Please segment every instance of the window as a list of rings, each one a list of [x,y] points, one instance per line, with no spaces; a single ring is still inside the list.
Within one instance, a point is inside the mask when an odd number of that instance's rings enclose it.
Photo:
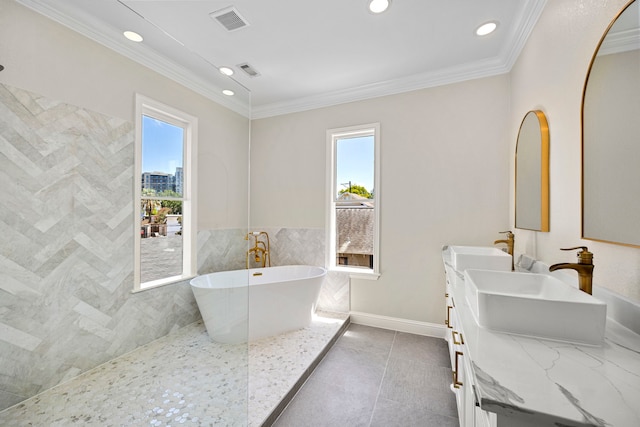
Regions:
[[[353,127],[327,130],[328,207],[327,211],[327,264],[330,269],[344,271],[367,278],[377,278],[379,262],[379,214],[380,202],[379,179],[379,123]]]
[[[195,158],[197,142],[197,118],[137,94],[136,101],[136,130],[135,175],[140,181],[135,190],[135,275],[134,290],[140,290],[187,279],[196,275],[195,168]]]

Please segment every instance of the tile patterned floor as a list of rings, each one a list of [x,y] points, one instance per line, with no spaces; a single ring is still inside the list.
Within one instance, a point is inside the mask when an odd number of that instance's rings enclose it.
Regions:
[[[320,313],[309,328],[254,342],[249,345],[226,345],[214,343],[210,340],[202,323],[198,322],[100,366],[72,380],[38,395],[0,413],[0,426],[58,426],[81,425],[112,426],[174,426],[181,425],[214,426],[260,426],[345,322],[348,316]]]
[[[349,427],[364,426],[441,427],[458,426],[456,403],[454,395],[450,390],[451,370],[446,342],[441,339],[421,336],[351,324],[346,332],[328,353],[289,405],[275,422],[273,427]]]

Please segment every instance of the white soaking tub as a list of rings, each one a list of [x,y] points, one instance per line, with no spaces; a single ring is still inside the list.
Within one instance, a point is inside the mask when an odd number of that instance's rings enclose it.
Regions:
[[[306,327],[310,324],[322,283],[327,271],[321,267],[300,265],[274,267],[218,272],[199,276],[189,281],[208,333],[213,340],[222,343],[233,344],[251,341]]]

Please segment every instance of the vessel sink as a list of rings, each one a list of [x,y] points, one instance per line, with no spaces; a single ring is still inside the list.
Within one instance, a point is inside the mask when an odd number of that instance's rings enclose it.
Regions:
[[[465,287],[466,299],[479,326],[492,330],[552,340],[599,346],[603,343],[606,319],[606,304],[591,296],[549,275],[540,274],[469,269],[465,271]]]
[[[505,271],[511,271],[512,261],[512,256],[497,248],[493,247],[465,246],[450,246],[450,250],[452,255],[452,263],[455,270],[462,272],[467,269],[483,269]]]

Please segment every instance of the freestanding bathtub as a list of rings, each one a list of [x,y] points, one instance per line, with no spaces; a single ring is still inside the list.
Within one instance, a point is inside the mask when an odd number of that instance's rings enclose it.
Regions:
[[[327,271],[321,267],[297,265],[218,272],[199,276],[189,281],[208,334],[214,341],[230,344],[235,344],[259,339],[306,327],[310,324],[322,283]]]

